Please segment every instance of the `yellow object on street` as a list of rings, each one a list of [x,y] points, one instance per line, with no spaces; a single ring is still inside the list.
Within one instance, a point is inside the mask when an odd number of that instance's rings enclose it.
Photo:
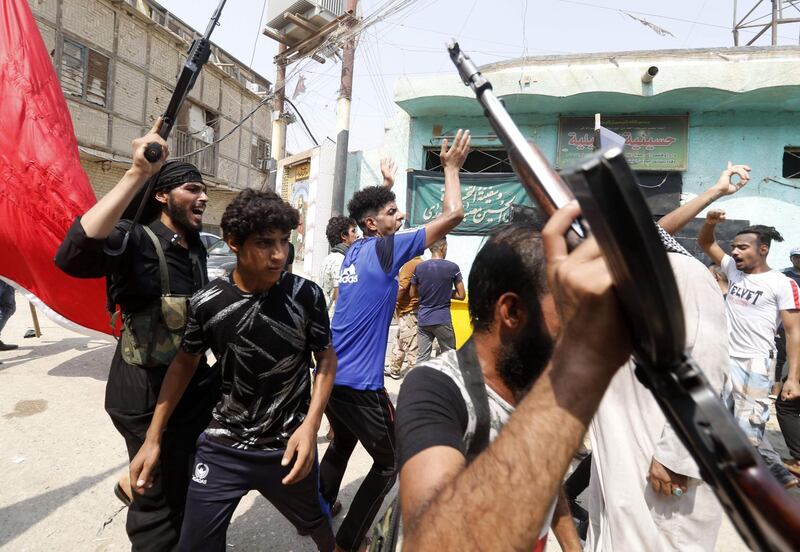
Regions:
[[[459,348],[468,340],[472,333],[472,328],[469,314],[468,303],[469,298],[467,294],[464,300],[451,300],[451,318],[456,340],[456,348]]]

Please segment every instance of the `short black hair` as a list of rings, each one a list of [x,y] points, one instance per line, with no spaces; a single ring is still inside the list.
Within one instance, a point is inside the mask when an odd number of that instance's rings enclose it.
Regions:
[[[274,192],[270,191],[258,191],[251,189],[246,189],[237,195],[227,207],[222,217],[221,224],[223,236],[226,240],[230,238],[235,245],[241,245],[251,234],[274,230],[289,232],[298,226],[300,219],[299,212]]]
[[[740,230],[736,235],[738,236],[744,234],[755,234],[760,244],[766,245],[770,247],[772,241],[781,242],[785,241],[782,236],[774,227],[762,225],[753,225]]]
[[[362,231],[367,232],[365,221],[368,216],[375,216],[383,207],[392,202],[396,201],[396,195],[390,190],[382,186],[372,186],[363,189],[356,192],[348,203],[348,210],[351,218],[355,220]]]
[[[474,331],[488,331],[493,320],[495,304],[502,294],[510,292],[518,294],[528,304],[540,300],[547,290],[546,279],[546,267],[541,235],[535,224],[528,221],[506,223],[495,230],[477,254],[470,270],[468,286],[470,295],[469,310]]]
[[[343,216],[333,216],[328,222],[326,229],[326,234],[330,247],[334,247],[343,241],[342,234],[347,234],[350,228],[356,226],[355,222],[352,218]]]
[[[429,246],[430,252],[441,252],[447,245],[447,241],[446,237],[443,237],[438,240]]]

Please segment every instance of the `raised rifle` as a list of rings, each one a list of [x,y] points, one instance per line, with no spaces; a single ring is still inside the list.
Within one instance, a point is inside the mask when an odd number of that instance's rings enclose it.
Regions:
[[[226,0],[221,0],[214,12],[203,36],[193,40],[188,51],[187,57],[168,105],[162,116],[162,121],[158,133],[164,140],[168,138],[178,116],[180,110],[188,94],[195,84],[204,64],[208,61],[211,51],[210,37],[214,29],[218,24]],[[106,246],[105,251],[108,255],[117,256],[121,254],[126,250],[131,230],[135,224],[139,221],[151,195],[155,180],[150,178],[145,189],[135,196],[134,201],[139,200],[139,206],[133,218],[133,223],[125,233],[120,248],[114,249]],[[163,149],[159,143],[151,142],[146,145],[144,156],[151,163],[157,162],[163,156]]]
[[[711,487],[743,539],[752,550],[789,552],[797,549],[800,542],[800,502],[792,498],[774,478],[708,382],[702,371],[686,353],[684,319],[678,290],[667,255],[637,180],[619,148],[596,152],[578,166],[558,174],[534,145],[529,144],[492,90],[492,85],[454,41],[447,49],[465,84],[471,87],[498,137],[507,149],[511,165],[523,185],[547,217],[574,198],[578,200],[588,226],[581,220],[575,221],[566,238],[572,248],[591,231],[597,240],[612,274],[616,291],[631,331],[638,377],[651,391],[667,418],[698,465],[703,478]]]

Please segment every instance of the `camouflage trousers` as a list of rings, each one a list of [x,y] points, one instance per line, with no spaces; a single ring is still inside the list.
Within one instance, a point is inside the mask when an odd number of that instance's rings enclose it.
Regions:
[[[390,371],[396,375],[403,373],[403,365],[405,360],[407,366],[406,371],[414,367],[416,363],[418,352],[417,336],[418,332],[417,317],[417,313],[410,313],[398,317],[398,328],[390,363]]]

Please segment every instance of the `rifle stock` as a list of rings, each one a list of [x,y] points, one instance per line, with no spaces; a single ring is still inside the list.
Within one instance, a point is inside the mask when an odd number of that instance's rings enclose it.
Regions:
[[[724,406],[698,366],[684,354],[685,334],[681,302],[670,264],[637,181],[619,149],[597,152],[578,167],[559,175],[537,148],[526,141],[493,91],[490,84],[455,42],[448,46],[449,54],[465,84],[471,87],[498,137],[506,147],[515,173],[544,214],[548,216],[576,196],[606,259],[635,344],[635,356],[641,381],[647,385],[683,443],[697,463],[703,478],[711,487],[742,537],[751,549],[766,552],[789,552],[800,547],[800,503],[792,498],[771,475],[761,459]],[[566,237],[573,248],[588,233],[588,226],[581,220],[574,222]]]

